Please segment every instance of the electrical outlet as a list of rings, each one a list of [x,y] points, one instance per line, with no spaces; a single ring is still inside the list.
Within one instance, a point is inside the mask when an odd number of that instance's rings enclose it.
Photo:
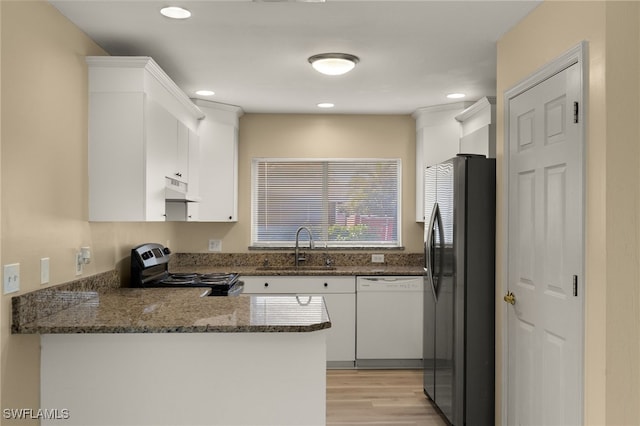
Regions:
[[[221,252],[222,250],[222,241],[220,240],[214,239],[210,239],[209,242],[208,250],[211,252]]]
[[[384,263],[384,254],[372,254],[371,258],[371,262],[374,263]]]
[[[82,274],[83,272],[83,267],[82,254],[83,253],[79,252],[75,254],[75,275],[78,276]]]
[[[19,291],[20,287],[20,263],[14,264],[8,264],[4,266],[3,283],[4,294],[11,293]]]
[[[41,258],[40,261],[40,265],[41,285],[43,285],[49,283],[50,279],[50,260],[47,256],[47,258]]]

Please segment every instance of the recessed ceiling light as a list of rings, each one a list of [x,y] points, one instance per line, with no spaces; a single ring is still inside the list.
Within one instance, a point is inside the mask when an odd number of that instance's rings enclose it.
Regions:
[[[161,9],[160,12],[163,16],[174,19],[186,19],[191,16],[191,12],[186,9],[179,7],[172,6],[166,7]]]
[[[211,96],[215,94],[216,93],[210,90],[199,90],[195,92],[197,95],[206,96]]]
[[[467,95],[460,93],[450,93],[452,94],[448,94],[446,97],[450,99],[458,99],[463,98]]]
[[[317,103],[317,107],[322,108],[333,108],[335,105],[332,103],[327,102]]]
[[[308,58],[309,63],[319,72],[328,75],[342,75],[352,70],[359,61],[359,58],[351,54],[337,53],[326,53],[322,54],[314,55]]]

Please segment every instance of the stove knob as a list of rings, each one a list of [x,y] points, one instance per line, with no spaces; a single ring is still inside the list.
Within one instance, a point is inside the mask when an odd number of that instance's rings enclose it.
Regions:
[[[171,252],[171,250],[167,247],[166,247],[163,249],[163,253],[166,255],[170,254]]]
[[[143,253],[142,252],[141,256],[143,260],[146,260],[153,256],[151,251],[148,251]]]

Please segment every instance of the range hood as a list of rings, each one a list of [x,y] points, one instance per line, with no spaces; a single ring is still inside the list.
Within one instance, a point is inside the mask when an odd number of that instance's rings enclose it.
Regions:
[[[180,202],[197,202],[201,201],[201,197],[194,194],[190,194],[188,191],[188,184],[172,178],[166,177],[165,196],[165,201]]]

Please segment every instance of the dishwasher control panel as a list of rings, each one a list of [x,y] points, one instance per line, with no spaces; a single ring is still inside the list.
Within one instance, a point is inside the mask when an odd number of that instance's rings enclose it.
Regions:
[[[371,291],[380,292],[407,291],[422,291],[424,285],[422,277],[418,276],[414,277],[358,277],[357,282],[357,291],[362,292],[367,292]]]

